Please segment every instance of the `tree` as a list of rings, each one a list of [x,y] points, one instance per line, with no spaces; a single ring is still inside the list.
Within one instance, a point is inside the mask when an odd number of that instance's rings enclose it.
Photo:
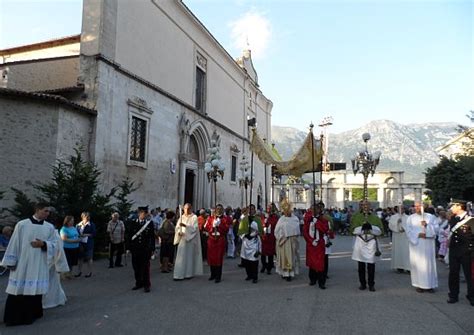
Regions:
[[[107,194],[103,194],[99,188],[99,180],[101,172],[94,164],[83,159],[80,149],[75,149],[75,154],[66,160],[59,160],[52,169],[52,180],[47,183],[35,185],[35,189],[41,193],[39,199],[48,202],[55,210],[48,220],[57,226],[61,226],[63,218],[67,215],[73,215],[77,223],[80,219],[81,213],[85,211],[91,213],[91,221],[95,223],[97,229],[96,242],[97,249],[103,248],[106,244],[106,237],[105,230],[111,214],[114,209],[110,201],[116,192],[116,188],[114,188]],[[30,216],[33,211],[33,202],[22,192],[16,189],[12,189],[15,193],[15,206],[8,211],[19,218],[24,218]]]
[[[363,199],[363,188],[353,188],[352,191],[352,200],[355,201],[362,201]],[[377,189],[373,188],[369,188],[367,189],[368,193],[368,201],[377,201]]]
[[[89,212],[91,216],[91,220],[97,227],[96,244],[99,248],[105,246],[106,242],[106,226],[114,207],[109,203],[117,188],[114,188],[107,194],[103,194],[99,189],[99,179],[102,172],[91,162],[85,161],[82,156],[80,149],[75,149],[75,155],[64,161],[59,160],[52,170],[52,181],[48,183],[37,185],[36,188],[42,193],[44,200],[48,202],[56,209],[57,219],[60,221],[67,215],[73,215],[77,223],[80,219],[81,212]],[[56,222],[57,226],[61,222]]]
[[[474,170],[474,156],[459,156],[454,159],[450,159],[446,157],[442,157],[439,163],[435,166],[427,169],[426,174],[426,187],[431,190],[431,195],[434,205],[446,205],[450,200],[450,198],[472,199],[474,195],[474,177],[472,173]]]
[[[456,130],[461,134],[462,138],[460,139],[461,145],[461,155],[472,156],[474,156],[474,128],[467,126],[458,124],[457,128]],[[470,114],[465,115],[470,121],[471,125],[472,124],[474,123],[474,111],[472,110],[471,109]]]
[[[14,198],[15,204],[11,209],[7,209],[8,212],[20,220],[30,217],[34,212],[34,202],[30,200],[26,194],[22,191],[13,187],[10,189],[14,192],[15,196]]]
[[[134,203],[133,201],[128,200],[128,196],[133,192],[139,188],[134,186],[134,182],[127,177],[118,185],[118,194],[114,196],[118,201],[114,204],[115,210],[119,213],[121,218],[125,221],[128,217],[131,209]]]

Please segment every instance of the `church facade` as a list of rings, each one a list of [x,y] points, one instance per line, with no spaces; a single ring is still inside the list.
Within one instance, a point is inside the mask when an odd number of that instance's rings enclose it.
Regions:
[[[47,161],[42,161],[39,155],[36,162],[46,166],[73,153],[75,147],[80,147],[86,157],[95,163],[102,171],[102,184],[106,192],[128,176],[139,188],[130,198],[140,204],[174,208],[178,203],[191,202],[195,208],[212,206],[216,201],[225,205],[243,206],[244,195],[239,183],[239,163],[249,151],[249,136],[248,119],[256,118],[258,132],[262,137],[271,138],[271,118],[272,102],[261,92],[249,49],[239,58],[234,60],[205,27],[181,1],[153,0],[128,1],[106,0],[102,1],[84,0],[82,31],[80,35],[43,43],[0,51],[2,80],[0,91],[1,114],[9,113],[9,122],[15,124],[15,115],[25,108],[30,119],[39,120],[50,118],[54,129],[49,136],[56,146],[41,149],[48,152]],[[223,179],[217,181],[217,200],[204,170],[207,153],[213,139],[220,143],[220,153],[226,169]],[[14,187],[32,192],[32,188],[21,184],[27,179],[29,185],[44,181],[51,176],[45,171],[33,174],[26,169],[16,170],[10,178],[0,177],[2,188]],[[260,190],[269,189],[269,173],[261,163],[255,160],[253,202],[264,201]],[[19,147],[40,146],[36,138],[25,135],[15,140]],[[27,165],[32,158],[22,152],[17,159],[17,165]],[[60,106],[61,112],[55,117],[50,117]],[[8,122],[0,126],[5,129],[13,127]],[[39,103],[42,113],[36,112]],[[11,201],[6,193],[6,204]],[[1,169],[10,169],[8,164]]]

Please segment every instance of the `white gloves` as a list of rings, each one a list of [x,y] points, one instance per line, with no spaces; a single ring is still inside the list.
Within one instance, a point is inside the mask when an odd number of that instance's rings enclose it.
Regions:
[[[312,244],[313,246],[317,246],[317,245],[319,241],[317,240],[313,240]]]

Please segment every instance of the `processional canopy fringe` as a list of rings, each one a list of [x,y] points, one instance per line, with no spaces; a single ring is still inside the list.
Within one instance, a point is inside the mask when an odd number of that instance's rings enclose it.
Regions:
[[[273,165],[278,173],[284,175],[291,175],[299,177],[308,172],[317,171],[322,156],[321,141],[314,138],[312,130],[309,132],[302,145],[298,151],[293,156],[289,161],[282,161],[279,155],[271,146],[266,143],[259,137],[255,128],[254,127],[252,134],[250,148],[265,165]],[[312,154],[312,148],[314,151],[314,157]]]

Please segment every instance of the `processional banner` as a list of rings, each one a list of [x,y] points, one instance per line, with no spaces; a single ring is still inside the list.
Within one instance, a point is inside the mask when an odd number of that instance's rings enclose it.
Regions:
[[[278,173],[284,175],[291,175],[299,177],[305,173],[317,171],[320,160],[321,162],[322,150],[321,141],[314,138],[312,130],[309,132],[302,145],[298,151],[293,156],[289,161],[282,161],[277,152],[276,152],[258,136],[256,129],[253,129],[251,143],[250,145],[251,149],[264,164],[269,165],[273,165]]]

